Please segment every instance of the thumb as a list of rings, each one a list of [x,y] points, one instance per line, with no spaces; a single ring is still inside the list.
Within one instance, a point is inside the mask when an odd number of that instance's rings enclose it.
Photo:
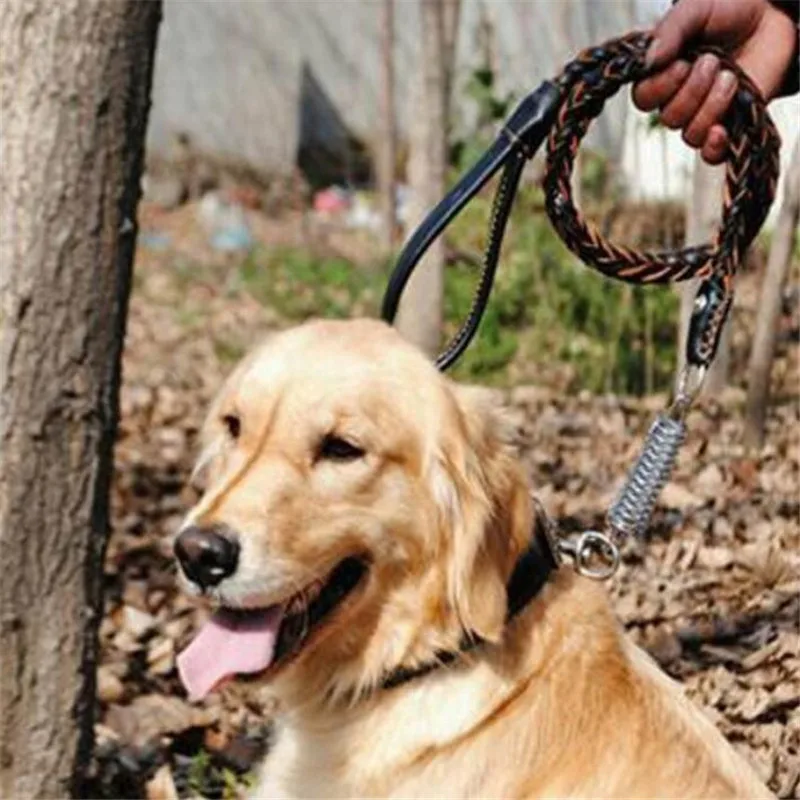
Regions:
[[[674,5],[658,24],[654,31],[654,37],[646,56],[646,65],[651,68],[664,66],[675,60],[688,42],[704,30],[709,20],[711,9],[710,0],[685,0]]]
[[[765,15],[756,33],[751,37],[737,57],[738,63],[753,81],[767,100],[775,96],[780,89],[793,58],[797,58],[796,51],[797,33],[794,25],[787,15],[779,12],[773,15]]]

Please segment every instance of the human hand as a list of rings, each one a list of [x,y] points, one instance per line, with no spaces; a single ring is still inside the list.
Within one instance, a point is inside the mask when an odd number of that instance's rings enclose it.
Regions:
[[[689,42],[718,45],[750,76],[766,100],[770,100],[778,91],[794,56],[797,33],[790,17],[766,0],[680,0],[655,27],[653,42],[647,56],[648,64],[659,70],[636,84],[633,91],[634,103],[643,111],[660,110],[661,121],[669,128],[682,130],[684,142],[700,150],[705,161],[714,165],[724,159],[728,144],[728,135],[720,121],[736,93],[738,81],[732,72],[721,67],[719,59],[711,54],[704,54],[692,64],[678,57]]]

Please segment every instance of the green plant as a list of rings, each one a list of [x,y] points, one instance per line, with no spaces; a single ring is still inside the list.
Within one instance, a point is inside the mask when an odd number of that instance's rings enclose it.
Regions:
[[[581,161],[580,174],[581,179],[582,199],[584,204],[590,203],[599,204],[615,198],[619,191],[612,184],[613,177],[608,158],[601,153],[582,147],[580,157]]]
[[[490,304],[482,320],[478,334],[454,368],[454,377],[491,382],[496,381],[500,372],[509,364],[516,352],[518,345],[517,332],[503,320],[502,302]],[[469,313],[474,289],[474,278],[462,264],[447,270],[445,277],[445,333],[451,337]]]
[[[343,318],[354,315],[354,310],[359,309],[364,313],[373,306],[375,277],[369,272],[342,258],[318,257],[306,250],[295,248],[282,248],[273,250],[254,250],[239,266],[240,287],[260,302],[272,306],[283,316],[292,321],[299,321],[312,316]]]
[[[578,263],[556,235],[542,211],[542,193],[538,187],[523,184],[512,215],[492,295],[476,337],[453,371],[457,378],[501,385],[512,380],[546,380],[565,368],[573,375],[568,388],[635,393],[666,388],[672,378],[677,301],[676,293],[664,287],[631,287],[607,279]],[[232,298],[245,293],[276,314],[287,325],[314,316],[337,318],[377,315],[391,265],[378,263],[366,268],[343,258],[320,255],[304,248],[254,248],[235,269],[204,267],[200,272],[203,283],[220,286]],[[446,267],[444,319],[445,335],[452,336],[469,312],[479,271],[469,258]],[[454,251],[477,256],[483,247],[491,200],[488,191],[471,202],[447,232]],[[248,345],[246,338],[219,331],[212,336],[215,354],[223,363],[237,362]],[[185,289],[199,273],[189,263],[175,263],[173,273],[176,286]],[[204,318],[190,308],[176,310],[176,320],[192,329]]]
[[[456,369],[459,376],[495,382],[504,382],[507,369],[515,359],[526,374],[535,375],[559,360],[575,368],[574,387],[598,391],[642,392],[667,386],[671,378],[674,358],[674,330],[678,304],[675,293],[662,287],[632,287],[609,280],[580,264],[558,238],[545,217],[534,210],[541,207],[541,191],[525,186],[513,214],[492,296],[475,341]],[[463,265],[448,273],[446,314],[450,328],[469,311],[476,275]],[[480,248],[490,201],[484,196],[473,203],[452,227],[452,236],[461,247]]]
[[[240,340],[231,338],[230,336],[214,336],[212,342],[213,349],[218,360],[223,364],[228,365],[232,365],[239,361],[245,354],[247,350],[247,344]]]
[[[244,789],[249,788],[236,773],[224,767],[221,771],[221,777],[223,785],[222,794],[223,800],[236,800],[244,796]]]
[[[189,766],[188,777],[189,787],[196,793],[202,795],[202,791],[208,780],[208,774],[212,768],[211,759],[209,753],[204,750],[200,750],[193,756]]]
[[[513,93],[509,92],[501,95],[498,91],[495,80],[495,72],[487,62],[472,71],[466,83],[464,91],[473,104],[474,120],[469,131],[455,141],[451,149],[450,162],[460,171],[472,165],[488,146],[496,134],[497,125],[507,117],[511,110],[515,97]]]
[[[247,791],[254,787],[258,777],[254,771],[240,774],[221,763],[219,759],[204,749],[200,749],[190,760],[187,777],[188,787],[191,791],[193,796],[202,797],[217,797],[223,800],[237,800],[246,796]]]

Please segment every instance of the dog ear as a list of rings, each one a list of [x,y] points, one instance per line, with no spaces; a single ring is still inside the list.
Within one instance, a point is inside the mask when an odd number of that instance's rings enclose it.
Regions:
[[[532,522],[532,505],[525,476],[510,444],[509,427],[497,409],[493,395],[486,390],[453,386],[454,412],[452,423],[446,424],[433,478],[433,490],[451,553],[448,581],[450,598],[464,629],[490,641],[499,641],[504,627],[507,607],[506,585],[516,560],[527,544]]]

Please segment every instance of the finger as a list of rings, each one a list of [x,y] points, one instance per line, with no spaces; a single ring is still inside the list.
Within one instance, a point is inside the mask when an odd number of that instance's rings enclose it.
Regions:
[[[685,61],[679,59],[662,71],[637,83],[634,87],[633,94],[634,103],[641,110],[647,112],[666,105],[681,87],[691,71],[691,65]]]
[[[722,125],[713,125],[702,148],[701,153],[702,158],[709,164],[716,165],[722,162],[726,155],[728,147],[728,136],[726,131]]]
[[[707,96],[685,129],[683,137],[687,144],[696,148],[702,147],[709,136],[712,126],[721,119],[734,97],[738,83],[735,74],[729,70],[722,70],[717,76]]]
[[[654,31],[654,37],[646,56],[646,65],[651,68],[665,65],[677,57],[687,42],[703,30],[707,25],[712,9],[712,0],[694,0],[694,2],[680,2],[675,5],[671,9],[657,25]]]
[[[668,128],[679,129],[685,127],[692,119],[704,102],[712,87],[719,71],[719,59],[710,54],[703,54],[695,63],[689,76],[675,96],[662,111],[661,116],[662,121]]]

